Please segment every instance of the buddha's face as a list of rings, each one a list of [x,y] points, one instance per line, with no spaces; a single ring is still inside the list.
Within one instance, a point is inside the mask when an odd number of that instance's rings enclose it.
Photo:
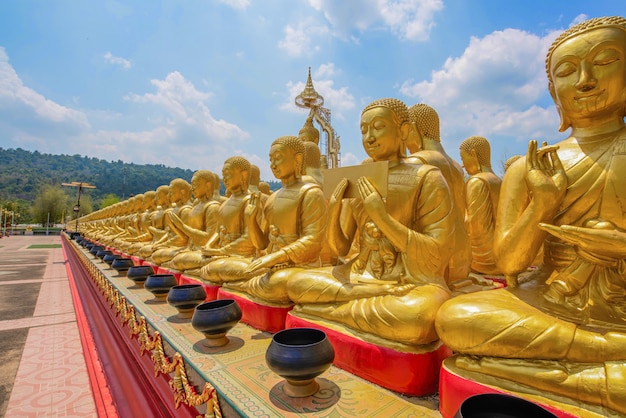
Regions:
[[[462,162],[463,167],[469,175],[473,175],[480,172],[480,165],[476,156],[475,152],[469,152],[465,150],[461,149],[460,154]]]
[[[193,175],[191,182],[192,192],[195,197],[198,198],[206,196],[208,192],[208,182],[199,176]]]
[[[169,199],[169,195],[168,190],[161,190],[157,192],[157,193],[155,201],[156,205],[162,205],[160,206],[167,204]]]
[[[276,178],[280,180],[295,176],[297,171],[298,163],[295,152],[284,144],[275,144],[271,146],[269,154],[270,168]]]
[[[182,198],[183,194],[181,188],[180,188],[175,185],[171,185],[169,191],[169,196],[170,202],[179,202]]]
[[[555,100],[563,112],[574,124],[579,120],[593,118],[607,114],[618,113],[617,117],[622,118],[626,99],[626,31],[618,28],[605,27],[591,30],[580,34],[566,40],[555,49],[550,60],[550,72],[553,80]]]
[[[228,191],[233,192],[243,188],[243,180],[244,180],[242,171],[228,163],[223,165],[222,174],[222,180],[225,186]]]
[[[374,161],[393,161],[399,158],[402,144],[400,127],[396,121],[392,110],[386,107],[379,106],[367,110],[362,114],[360,123],[363,147],[368,155]]]

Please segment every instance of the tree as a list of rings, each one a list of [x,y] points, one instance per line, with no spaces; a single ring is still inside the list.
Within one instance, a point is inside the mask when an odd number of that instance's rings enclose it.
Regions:
[[[108,193],[110,194],[107,194],[101,199],[99,207],[102,209],[112,205],[121,201],[120,197],[112,193]]]
[[[34,222],[39,223],[45,227],[48,221],[52,225],[61,218],[68,205],[68,197],[64,190],[59,186],[45,185],[40,190],[32,206],[32,217]]]

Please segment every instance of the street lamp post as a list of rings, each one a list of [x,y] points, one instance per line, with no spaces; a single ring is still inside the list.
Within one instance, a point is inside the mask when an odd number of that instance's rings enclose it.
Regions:
[[[77,202],[73,209],[76,214],[75,232],[78,233],[78,222],[80,207],[80,199],[83,189],[88,188],[92,189],[97,187],[96,186],[83,182],[73,182],[69,183],[62,183],[62,186],[76,187],[78,188],[77,197]]]

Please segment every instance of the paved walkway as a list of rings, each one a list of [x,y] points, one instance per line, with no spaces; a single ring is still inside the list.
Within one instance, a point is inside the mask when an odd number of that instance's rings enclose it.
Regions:
[[[8,418],[25,417],[97,417],[96,409],[91,390],[68,280],[60,236],[12,236],[0,238],[0,415]]]

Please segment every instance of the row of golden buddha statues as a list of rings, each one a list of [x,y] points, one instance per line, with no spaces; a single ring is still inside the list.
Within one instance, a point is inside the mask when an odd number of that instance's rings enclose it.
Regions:
[[[271,193],[261,187],[258,168],[239,155],[225,160],[221,176],[229,197],[219,196],[219,176],[206,170],[197,171],[189,184],[181,179],[89,215],[81,221],[85,235],[158,264],[246,294],[258,302],[278,306],[295,305],[292,312],[305,318],[316,318],[349,328],[367,341],[405,351],[441,340],[458,355],[456,367],[502,379],[513,389],[524,386],[575,401],[603,407],[618,414],[626,414],[626,134],[626,19],[619,17],[592,19],[569,28],[554,41],[545,60],[549,89],[561,119],[560,131],[571,128],[571,136],[555,145],[530,140],[526,155],[510,160],[503,181],[491,170],[488,141],[481,137],[470,137],[460,145],[460,157],[469,176],[466,182],[461,167],[442,148],[436,111],[423,103],[408,108],[400,99],[377,99],[363,109],[360,124],[363,146],[369,158],[362,165],[384,161],[388,164],[386,196],[382,196],[375,181],[364,175],[351,184],[344,178],[325,199],[316,138],[281,137],[272,142],[269,154],[270,168],[283,187]],[[508,287],[452,296],[449,284],[468,278],[471,272],[505,275]],[[355,189],[357,197],[345,198],[348,185]],[[529,270],[541,253],[544,257],[539,268]]]

